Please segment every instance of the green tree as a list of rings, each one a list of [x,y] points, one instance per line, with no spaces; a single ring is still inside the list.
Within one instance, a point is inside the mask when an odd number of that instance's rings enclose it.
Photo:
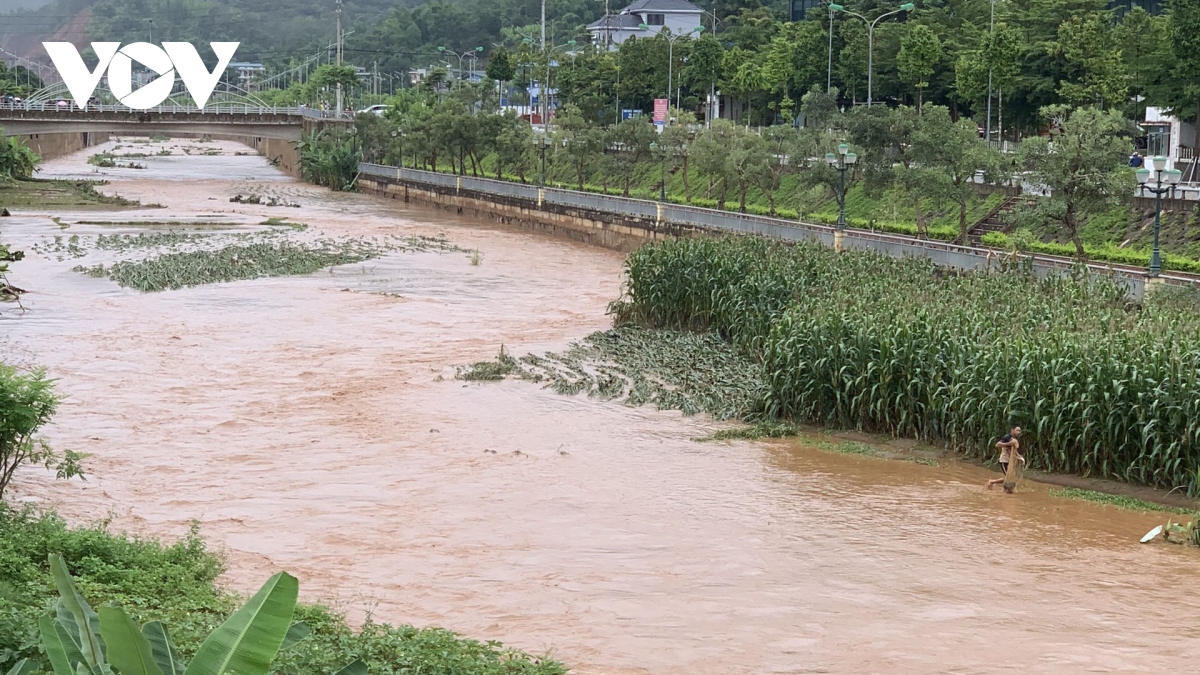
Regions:
[[[1200,0],[1170,0],[1169,13],[1171,45],[1174,58],[1174,67],[1163,79],[1174,86],[1172,108],[1185,119],[1190,116],[1186,111],[1190,100],[1195,106],[1194,128],[1198,131],[1194,134],[1193,149],[1195,160],[1192,166],[1192,181],[1198,177],[1195,168],[1200,159]]]
[[[1052,48],[1051,53],[1062,57],[1068,65],[1068,77],[1061,82],[1058,91],[1063,100],[1074,105],[1095,105],[1102,106],[1123,105],[1128,89],[1128,80],[1120,47],[1115,41],[1110,23],[1103,14],[1072,17],[1059,27],[1059,42]]]
[[[603,130],[588,122],[577,106],[565,105],[558,114],[558,138],[561,142],[566,160],[569,162],[576,177],[577,189],[583,191],[585,176],[589,169],[595,165],[604,148],[604,134]]]
[[[1166,72],[1162,64],[1172,58],[1169,17],[1153,16],[1142,7],[1136,7],[1125,14],[1113,30],[1113,39],[1121,48],[1126,70],[1130,77],[1130,92],[1133,96],[1142,98],[1142,103],[1134,102],[1128,109],[1134,119],[1142,119],[1144,101],[1156,79],[1156,72]]]
[[[836,87],[826,93],[824,85],[814,84],[801,99],[801,112],[804,118],[804,126],[812,128],[826,130],[831,128],[839,114],[837,102],[838,91]]]
[[[1022,144],[1020,159],[1034,179],[1050,189],[1051,212],[1056,213],[1061,226],[1060,233],[1075,243],[1077,255],[1083,260],[1085,253],[1079,234],[1079,226],[1088,216],[1129,201],[1135,185],[1133,175],[1126,163],[1132,126],[1117,110],[1103,111],[1094,107],[1072,110],[1062,105],[1047,108],[1042,113],[1051,125],[1050,137],[1029,138]]]
[[[799,133],[795,128],[789,125],[777,125],[764,129],[761,136],[763,142],[761,147],[756,150],[763,155],[757,171],[751,174],[753,184],[761,190],[768,200],[770,216],[776,216],[776,198],[784,178],[795,171],[807,158],[800,154]]]
[[[683,69],[681,75],[691,89],[712,94],[721,76],[725,51],[720,41],[713,34],[705,33],[693,43],[688,60]]]
[[[919,115],[922,105],[922,91],[929,86],[929,78],[933,74],[935,65],[942,59],[942,47],[937,35],[930,27],[919,24],[913,24],[901,41],[900,51],[897,58],[900,80],[916,88],[917,94],[917,110]]]
[[[712,197],[717,187],[717,208],[725,209],[730,179],[732,174],[728,149],[732,144],[739,130],[730,120],[718,119],[712,122],[710,128],[698,133],[690,154],[697,169],[708,181],[707,197]]]
[[[997,174],[1000,164],[998,152],[979,138],[975,123],[968,119],[952,120],[947,108],[941,106],[932,106],[923,112],[920,125],[913,134],[912,163],[926,169],[924,174],[926,194],[950,201],[959,207],[959,232],[957,241],[965,243],[967,232],[967,207],[974,193],[973,182],[981,172],[986,176]]]
[[[613,158],[615,163],[614,167],[621,177],[623,182],[622,196],[629,196],[629,191],[633,176],[638,166],[650,153],[650,144],[656,140],[656,134],[652,125],[643,118],[631,118],[613,126],[608,133],[608,144],[617,146],[617,151]]]
[[[692,199],[689,177],[690,161],[690,150],[689,145],[693,142],[696,119],[694,115],[686,111],[672,110],[671,118],[675,120],[672,124],[667,125],[659,137],[658,144],[666,156],[669,166],[673,168],[677,166],[680,170],[685,194],[685,201],[690,204]]]
[[[510,80],[514,77],[516,68],[507,50],[502,45],[491,53],[485,73],[488,78],[498,82],[503,83]]]

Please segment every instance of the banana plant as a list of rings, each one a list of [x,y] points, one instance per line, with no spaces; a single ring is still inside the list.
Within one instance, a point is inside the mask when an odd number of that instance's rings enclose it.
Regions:
[[[276,655],[311,635],[311,629],[305,624],[292,622],[298,591],[298,580],[284,571],[272,576],[255,595],[206,638],[189,663],[184,664],[163,623],[152,621],[139,628],[122,608],[106,606],[95,612],[78,591],[61,557],[53,554],[49,558],[52,574],[60,597],[55,614],[41,617],[39,626],[43,647],[55,675],[267,675]],[[32,675],[38,672],[37,664],[26,659],[16,664],[7,675]],[[368,670],[362,661],[355,661],[336,675],[366,675]]]

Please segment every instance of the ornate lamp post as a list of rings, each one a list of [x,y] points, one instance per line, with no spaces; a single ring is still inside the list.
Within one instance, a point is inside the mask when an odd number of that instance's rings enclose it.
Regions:
[[[829,166],[839,172],[839,189],[838,193],[839,211],[837,223],[837,229],[839,234],[846,230],[845,207],[845,173],[851,169],[858,159],[856,153],[850,152],[847,144],[843,143],[838,145],[838,154],[826,153],[825,159]]]
[[[391,133],[392,138],[397,139],[398,147],[398,168],[403,168],[403,140],[406,135],[404,132],[397,130],[393,130]]]
[[[655,142],[650,143],[650,149],[652,153],[656,153],[660,155],[660,194],[659,201],[666,202],[666,196],[665,185],[666,181],[665,162],[667,153],[666,149]]]
[[[1162,195],[1172,190],[1182,180],[1182,172],[1174,169],[1166,170],[1168,159],[1163,156],[1156,156],[1145,163],[1154,169],[1142,168],[1135,172],[1140,188],[1152,192],[1156,198],[1155,217],[1153,235],[1153,246],[1149,269],[1149,277],[1159,277],[1161,271],[1161,257],[1159,241]]]
[[[535,135],[533,140],[534,146],[540,148],[541,156],[541,164],[540,181],[539,186],[544,188],[546,180],[546,150],[551,145],[551,141],[546,135]]]

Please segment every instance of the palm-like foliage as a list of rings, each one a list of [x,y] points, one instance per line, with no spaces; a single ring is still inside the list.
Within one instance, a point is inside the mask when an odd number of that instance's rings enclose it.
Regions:
[[[313,183],[329,187],[333,190],[340,191],[353,189],[357,174],[357,167],[362,158],[360,142],[356,136],[346,133],[336,133],[324,130],[304,134],[297,148],[300,153],[301,170],[305,179]]]
[[[26,179],[32,177],[37,165],[41,159],[38,155],[25,145],[19,138],[13,136],[5,138],[0,137],[0,179]]]

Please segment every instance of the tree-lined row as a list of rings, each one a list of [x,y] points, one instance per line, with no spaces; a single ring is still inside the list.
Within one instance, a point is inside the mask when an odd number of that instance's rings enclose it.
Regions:
[[[844,141],[860,158],[846,179],[876,194],[895,188],[908,198],[916,235],[925,236],[933,207],[955,209],[957,225],[947,238],[966,236],[968,207],[983,183],[1007,182],[1016,174],[1051,188],[1063,234],[1078,243],[1078,226],[1089,214],[1129,199],[1133,186],[1132,173],[1125,162],[1135,128],[1117,112],[1052,106],[1043,111],[1052,136],[1027,140],[1018,154],[1002,154],[979,137],[972,121],[954,118],[944,106],[857,108],[848,113],[839,112],[835,97],[818,86],[801,98],[800,110],[809,122],[803,129],[781,124],[756,130],[720,119],[704,127],[689,112],[672,111],[673,121],[658,134],[645,117],[608,125],[594,123],[575,105],[564,106],[548,137],[536,134],[529,123],[513,115],[496,113],[495,90],[486,85],[464,85],[441,94],[431,88],[412,90],[392,99],[393,107],[382,117],[359,115],[356,126],[366,160],[426,169],[531,182],[541,179],[543,150],[547,173],[559,183],[578,189],[618,190],[628,197],[631,185],[648,176],[657,187],[664,181],[675,185],[668,199],[747,211],[757,197],[766,213],[777,216],[779,202],[794,203],[793,192],[824,186],[829,197],[838,196],[838,174],[825,160]]]

